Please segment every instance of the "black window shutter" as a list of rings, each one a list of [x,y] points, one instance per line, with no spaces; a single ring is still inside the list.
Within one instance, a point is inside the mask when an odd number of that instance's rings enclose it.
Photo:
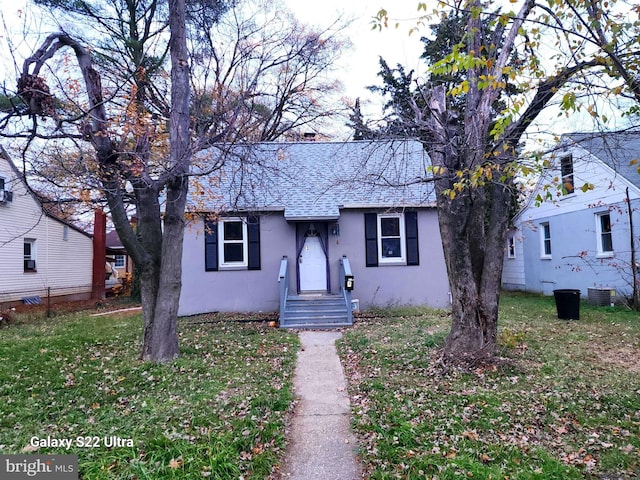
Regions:
[[[366,267],[374,267],[378,266],[378,253],[377,230],[377,213],[364,213],[365,223],[365,240],[366,262]]]
[[[218,225],[215,221],[205,220],[205,271],[218,271]]]
[[[248,244],[248,270],[261,270],[260,244],[260,225],[258,216],[250,216],[247,220]]]
[[[418,231],[417,211],[407,211],[404,213],[405,223],[406,250],[407,260],[407,265],[419,265]]]

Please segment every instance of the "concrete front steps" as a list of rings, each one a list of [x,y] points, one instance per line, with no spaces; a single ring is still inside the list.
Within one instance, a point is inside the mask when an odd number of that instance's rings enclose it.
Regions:
[[[286,328],[310,329],[323,328],[335,328],[348,326],[352,326],[352,318],[342,295],[306,295],[291,296],[287,297],[286,304],[284,311],[280,316],[280,328]]]

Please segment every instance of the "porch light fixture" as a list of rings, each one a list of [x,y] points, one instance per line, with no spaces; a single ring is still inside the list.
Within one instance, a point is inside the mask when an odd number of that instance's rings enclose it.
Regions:
[[[332,235],[335,236],[340,236],[340,230],[339,223],[337,222],[333,224],[332,223],[330,231]]]

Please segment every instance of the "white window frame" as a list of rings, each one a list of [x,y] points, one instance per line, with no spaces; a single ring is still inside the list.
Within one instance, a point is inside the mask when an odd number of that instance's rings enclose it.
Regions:
[[[115,255],[114,256],[114,260],[113,264],[115,268],[125,268],[126,266],[126,255],[117,254]]]
[[[541,250],[540,259],[552,259],[552,250],[550,225],[549,222],[542,222],[540,225],[540,246]],[[549,251],[547,254],[547,243],[549,247]]]
[[[29,244],[30,246],[30,255],[23,255],[23,261],[32,260],[36,262],[35,269],[31,270],[24,269],[24,272],[37,272],[37,244],[36,239],[30,238],[25,238],[23,243],[24,245]],[[23,265],[24,267],[24,262]]]
[[[406,264],[406,232],[404,218],[404,213],[382,213],[377,215],[377,231],[378,253],[378,260],[379,264]],[[389,257],[383,256],[382,243],[383,245],[383,238],[400,238],[400,257]],[[386,218],[399,218],[399,236],[382,236],[382,220]]]
[[[604,212],[599,212],[595,214],[596,228],[597,252],[597,257],[611,257],[614,255],[614,251],[612,233],[612,226],[611,215],[609,211]],[[604,232],[602,229],[602,219],[605,215],[609,217],[609,224],[610,228],[609,232]],[[603,236],[608,234],[610,238],[611,250],[604,250],[603,241]]]
[[[226,217],[218,220],[218,250],[219,268],[248,268],[248,231],[246,219],[241,217]],[[243,250],[243,261],[226,261],[224,253],[224,248],[226,244],[242,244]],[[242,240],[225,240],[224,235],[224,227],[225,223],[238,223],[239,221],[242,225]]]
[[[2,200],[6,200],[7,192],[6,194],[8,183],[8,179],[2,174],[0,174],[0,191],[2,196]]]
[[[509,235],[507,241],[507,258],[511,259],[515,259],[516,257],[516,245],[515,236],[513,235]]]

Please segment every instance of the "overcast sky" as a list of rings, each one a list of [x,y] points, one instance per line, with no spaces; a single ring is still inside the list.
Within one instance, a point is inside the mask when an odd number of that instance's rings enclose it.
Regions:
[[[419,33],[409,36],[408,30],[413,24],[411,20],[417,18],[417,0],[324,0],[320,2],[309,2],[297,0],[284,0],[300,21],[321,27],[329,25],[337,18],[347,19],[354,18],[347,32],[354,46],[342,59],[339,74],[345,85],[347,97],[367,97],[366,87],[380,83],[377,77],[379,69],[379,57],[384,58],[392,67],[399,63],[409,70],[421,71],[419,57],[422,51]],[[393,17],[407,20],[398,29],[392,28],[381,31],[372,29],[371,20],[383,6],[389,10]]]
[[[345,95],[352,100],[360,96],[363,101],[363,111],[367,114],[376,116],[380,114],[382,100],[378,97],[372,95],[366,90],[367,86],[380,84],[377,74],[379,67],[378,59],[381,55],[392,67],[399,63],[409,70],[413,69],[422,74],[424,67],[419,59],[422,49],[421,36],[427,34],[426,28],[410,36],[408,32],[418,16],[416,0],[324,0],[320,2],[310,2],[299,0],[283,0],[298,19],[305,23],[326,28],[337,19],[353,19],[347,32],[354,46],[344,54],[336,74],[345,86]],[[387,8],[394,19],[404,20],[397,29],[391,28],[380,31],[372,29],[371,20],[382,7]],[[20,9],[24,8],[25,0],[0,0],[0,11],[7,20],[15,19]],[[0,75],[3,69],[10,71],[9,77],[14,77],[10,59],[0,57]],[[575,129],[577,125],[573,124],[564,128]],[[32,24],[31,27],[35,30],[39,27]],[[9,82],[15,82],[14,78],[9,78]],[[39,42],[33,39],[34,46]]]
[[[420,63],[418,59],[421,51],[420,33],[411,36],[407,33],[412,22],[408,21],[397,29],[392,28],[381,31],[372,30],[371,18],[384,6],[397,18],[411,19],[417,17],[417,0],[378,0],[373,2],[369,0],[324,0],[320,2],[310,2],[298,0],[283,0],[298,19],[305,23],[323,28],[327,27],[338,19],[354,19],[346,33],[354,46],[342,58],[336,73],[345,86],[345,96],[354,99],[361,96],[363,103],[363,110],[380,114],[380,98],[367,93],[366,87],[380,83],[377,77],[379,66],[378,59],[381,55],[391,66],[400,63],[410,69],[419,70]],[[0,10],[6,21],[19,24],[19,14],[25,7],[27,0],[0,0]],[[0,71],[4,69],[7,77],[14,77],[10,59],[2,57],[0,61]],[[367,100],[379,102],[367,108]],[[32,30],[37,31],[39,26],[31,24]],[[34,46],[38,43],[38,39],[33,39]]]

